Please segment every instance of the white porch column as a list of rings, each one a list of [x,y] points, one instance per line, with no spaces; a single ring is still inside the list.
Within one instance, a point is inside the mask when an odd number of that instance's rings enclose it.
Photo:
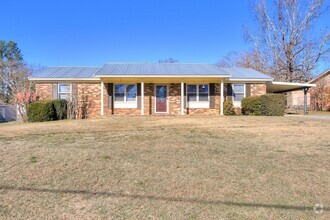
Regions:
[[[101,112],[100,113],[102,117],[104,114],[104,82],[101,82]]]
[[[222,79],[221,83],[220,94],[221,92],[220,101],[220,115],[224,115],[224,111],[223,113],[224,109],[224,84]]]
[[[142,81],[141,84],[141,115],[144,115],[144,81]]]
[[[181,115],[184,115],[184,81],[181,81]]]

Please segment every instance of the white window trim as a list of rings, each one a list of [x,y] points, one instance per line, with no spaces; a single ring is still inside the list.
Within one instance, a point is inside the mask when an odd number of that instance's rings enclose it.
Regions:
[[[209,83],[202,83],[198,84],[187,84],[186,87],[186,99],[187,107],[190,108],[209,108],[210,98],[210,87]],[[199,85],[208,85],[208,101],[199,101]],[[195,85],[196,87],[196,101],[188,101],[188,86],[190,85]]]
[[[57,90],[57,98],[60,99],[60,94],[69,94],[70,100],[72,100],[72,83],[68,83],[62,82],[64,83],[58,83]],[[60,92],[60,85],[69,85],[70,87],[70,91],[68,92]]]
[[[169,112],[169,103],[170,105],[169,100],[169,85],[167,84],[155,84],[154,89],[154,94],[155,94],[154,98],[155,106],[155,113],[162,114],[168,114]],[[156,87],[158,86],[166,86],[167,88],[167,95],[166,100],[167,108],[166,110],[168,111],[164,112],[157,112],[157,102]]]
[[[235,107],[241,107],[241,101],[235,101],[235,89],[234,91],[235,86],[233,85],[241,85],[243,84],[243,94],[244,94],[243,98],[247,97],[246,96],[246,84],[243,83],[233,83],[235,84],[231,84],[233,93],[232,97],[233,101],[234,108]]]
[[[137,83],[114,83],[113,86],[113,90],[114,104],[114,108],[137,108],[137,100],[138,94],[137,87]],[[127,85],[135,85],[136,87],[136,96],[135,101],[127,101],[127,96],[126,98],[127,91],[126,89]],[[115,101],[115,97],[116,93],[115,89],[115,85],[124,85],[124,101]]]

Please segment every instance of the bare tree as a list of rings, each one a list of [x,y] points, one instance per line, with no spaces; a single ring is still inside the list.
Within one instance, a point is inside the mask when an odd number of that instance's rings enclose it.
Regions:
[[[8,75],[0,74],[0,79],[4,82],[6,86],[10,91],[12,95],[11,96],[10,103],[17,108],[17,112],[20,118],[25,122],[26,122],[28,118],[26,113],[27,107],[31,102],[36,100],[36,97],[34,91],[35,90],[33,82],[29,81],[28,77],[30,76],[33,71],[33,67],[30,67],[25,64],[20,64],[22,65],[8,66]]]
[[[0,79],[2,87],[2,98],[4,98],[6,102],[11,104],[17,108],[18,114],[23,121],[27,121],[26,111],[28,104],[36,99],[34,92],[34,85],[28,78],[34,70],[38,68],[35,66],[29,66],[23,62],[23,58],[20,50],[15,42],[11,41],[7,42],[3,41],[0,41]]]
[[[264,72],[273,76],[276,80],[293,82],[294,81],[306,81],[310,79],[312,71],[316,69],[321,59],[326,59],[330,52],[329,46],[330,38],[330,33],[325,31],[321,34],[317,34],[315,29],[318,19],[326,13],[326,6],[324,0],[274,0],[272,7],[268,7],[265,0],[257,0],[253,8],[256,20],[256,27],[254,32],[246,31],[246,40],[253,43],[253,50],[263,57],[262,63]]]
[[[268,73],[265,69],[264,62],[264,57],[260,54],[258,50],[251,50],[247,52],[241,51],[243,52],[231,52],[229,53],[220,60],[217,64],[218,66],[226,68],[234,67],[251,68],[261,72]]]
[[[310,93],[311,95],[311,106],[312,106],[314,110],[330,110],[325,108],[329,108],[328,103],[330,103],[330,87],[327,82],[327,78],[323,78],[319,80],[318,81],[315,88],[312,88]]]
[[[171,57],[169,57],[169,58],[157,61],[160,63],[178,63],[178,60],[175,59]]]

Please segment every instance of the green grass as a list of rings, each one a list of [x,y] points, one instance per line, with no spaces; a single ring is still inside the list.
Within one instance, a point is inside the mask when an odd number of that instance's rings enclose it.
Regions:
[[[108,119],[96,120],[62,121],[42,123],[14,124],[0,125],[0,218],[19,219],[35,218],[90,219],[110,218],[117,219],[263,219],[329,219],[330,192],[330,148],[329,137],[330,123],[325,120],[289,117],[112,117]],[[323,204],[326,211],[317,215],[313,210],[314,204]]]
[[[30,162],[33,163],[37,163],[37,157],[33,156],[31,157],[30,158]]]

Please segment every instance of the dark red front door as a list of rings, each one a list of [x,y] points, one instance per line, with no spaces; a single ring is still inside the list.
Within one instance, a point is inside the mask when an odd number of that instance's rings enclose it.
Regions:
[[[165,85],[156,85],[156,112],[159,113],[166,113],[167,111],[167,86]]]

